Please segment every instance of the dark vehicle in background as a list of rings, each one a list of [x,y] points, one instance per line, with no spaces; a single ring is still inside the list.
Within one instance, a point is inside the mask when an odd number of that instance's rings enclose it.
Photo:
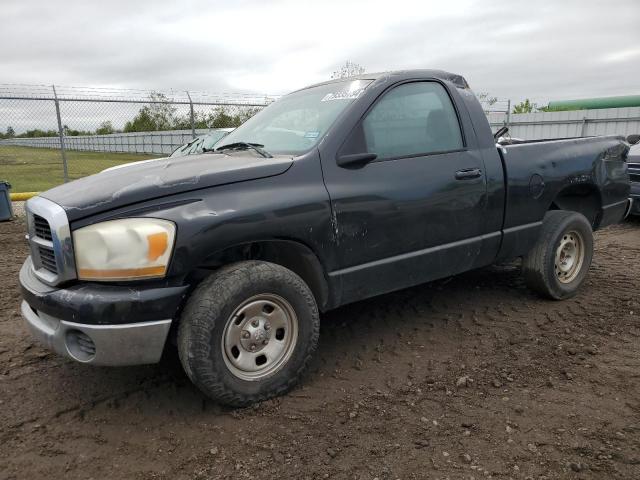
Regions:
[[[302,375],[318,343],[321,312],[363,299],[521,256],[525,284],[546,298],[563,299],[574,295],[585,280],[593,255],[593,230],[621,221],[629,209],[628,144],[618,137],[579,138],[497,145],[484,112],[462,76],[435,70],[417,70],[366,75],[323,83],[291,93],[268,106],[216,144],[215,152],[132,164],[125,170],[106,171],[47,191],[26,203],[30,254],[19,275],[23,294],[22,313],[33,334],[56,352],[86,364],[126,365],[158,362],[167,341],[176,343],[182,365],[190,379],[207,395],[227,405],[245,405],[289,391]]]
[[[640,135],[631,135],[626,139],[632,145],[628,157],[628,166],[631,185],[631,196],[633,199],[633,205],[630,213],[635,216],[640,216]]]
[[[176,157],[196,154],[200,154],[213,149],[215,144],[229,133],[235,129],[233,128],[217,128],[205,134],[200,135],[176,149],[171,153],[170,157]]]

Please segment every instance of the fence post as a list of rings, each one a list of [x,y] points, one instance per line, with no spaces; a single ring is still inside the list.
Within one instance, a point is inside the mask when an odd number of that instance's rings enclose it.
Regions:
[[[581,132],[580,136],[583,137],[585,136],[586,131],[587,117],[585,116],[583,116],[581,128]]]
[[[193,104],[192,100],[188,91],[186,91],[187,96],[189,100],[190,110],[190,117],[192,134],[192,138],[196,139],[195,138],[196,136],[195,129],[195,124],[194,111]]]
[[[506,125],[504,125],[508,128],[510,128],[511,110],[511,101],[509,98],[507,102],[507,106]]]
[[[54,85],[52,85],[53,92],[58,126],[58,131],[59,135],[61,152],[63,164],[63,168],[64,182],[68,182],[68,171],[66,154],[64,138],[64,133],[61,118],[60,108],[56,90]]]

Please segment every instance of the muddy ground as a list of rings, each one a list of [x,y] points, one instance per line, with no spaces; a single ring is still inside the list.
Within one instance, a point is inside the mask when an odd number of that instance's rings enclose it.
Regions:
[[[20,318],[17,273],[27,251],[20,222],[0,223],[0,306],[0,479],[81,479],[132,478],[136,479],[281,478],[310,479],[569,478],[640,478],[640,222],[634,221],[597,233],[595,261],[586,285],[576,298],[562,302],[541,300],[524,288],[516,265],[492,267],[345,307],[323,316],[320,350],[301,386],[288,395],[241,411],[222,408],[203,397],[188,381],[172,354],[156,366],[111,369],[82,366],[49,353],[31,340]]]

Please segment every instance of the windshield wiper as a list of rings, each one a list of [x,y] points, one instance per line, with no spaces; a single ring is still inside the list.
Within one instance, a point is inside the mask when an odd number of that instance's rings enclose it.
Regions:
[[[255,151],[265,158],[272,158],[272,155],[263,149],[264,145],[256,143],[242,142],[236,142],[227,144],[217,148],[213,151],[220,152],[226,150],[246,150],[251,149]]]

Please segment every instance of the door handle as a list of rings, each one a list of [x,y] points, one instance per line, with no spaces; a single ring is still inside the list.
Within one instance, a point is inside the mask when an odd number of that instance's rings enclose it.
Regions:
[[[478,168],[470,168],[466,169],[460,170],[455,173],[455,178],[458,180],[462,180],[473,179],[478,178],[482,176],[482,170]]]

